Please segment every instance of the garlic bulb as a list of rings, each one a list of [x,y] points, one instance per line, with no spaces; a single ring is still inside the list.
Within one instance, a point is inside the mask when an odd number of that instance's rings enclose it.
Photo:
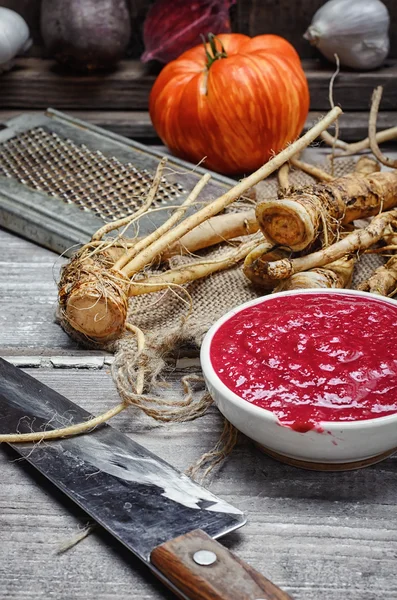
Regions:
[[[334,54],[338,55],[341,65],[361,70],[367,70],[375,68],[382,64],[389,51],[389,42],[388,31],[390,20],[387,8],[380,0],[328,0],[315,14],[311,24],[304,36],[311,44],[316,46],[328,60],[335,62]]]
[[[25,51],[29,48],[32,42],[29,36],[29,29],[24,19],[17,13],[9,8],[0,7],[0,73],[11,68],[13,59],[16,55]]]

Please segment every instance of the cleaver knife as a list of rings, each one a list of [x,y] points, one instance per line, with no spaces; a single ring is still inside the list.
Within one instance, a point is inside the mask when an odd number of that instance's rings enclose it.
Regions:
[[[241,511],[211,493],[125,435],[107,424],[87,434],[38,444],[25,443],[11,444],[15,450],[147,565],[155,575],[182,600],[291,600],[290,596],[253,569],[215,540],[245,524],[245,518]],[[0,433],[42,431],[46,429],[63,427],[90,418],[90,414],[58,393],[4,360],[0,358]]]

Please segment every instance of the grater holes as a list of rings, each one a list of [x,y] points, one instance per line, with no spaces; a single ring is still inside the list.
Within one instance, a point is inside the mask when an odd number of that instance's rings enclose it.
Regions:
[[[146,168],[140,171],[131,163],[122,164],[115,156],[108,157],[100,151],[92,151],[84,144],[78,145],[69,139],[63,139],[54,132],[46,131],[42,126],[19,134],[0,145],[0,175],[15,179],[29,188],[44,192],[53,197],[57,197],[67,203],[73,203],[83,210],[88,210],[109,221],[124,217],[141,206],[152,183],[152,176]],[[161,206],[165,205],[185,192],[181,184],[171,184],[163,177],[161,181],[157,197],[154,205]]]

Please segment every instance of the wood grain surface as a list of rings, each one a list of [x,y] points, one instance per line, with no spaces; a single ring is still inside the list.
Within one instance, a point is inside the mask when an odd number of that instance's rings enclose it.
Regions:
[[[221,540],[223,544],[297,600],[395,600],[397,596],[395,569],[397,550],[396,490],[397,456],[365,469],[341,473],[310,472],[280,463],[258,451],[250,441],[242,437],[231,457],[206,483],[212,491],[245,512],[248,518],[247,526]],[[153,575],[99,527],[85,540],[69,551],[59,555],[58,550],[88,522],[87,517],[6,447],[0,447],[0,598],[6,600],[160,600],[174,597]],[[61,263],[53,253],[0,229],[0,355],[24,368],[32,375],[97,415],[120,401],[109,372],[111,355],[79,349],[55,323],[56,287],[54,279]],[[222,418],[213,406],[204,417],[193,422],[162,426],[132,409],[114,418],[114,425],[182,471],[216,443],[222,427]],[[175,393],[181,374],[197,369],[191,361],[178,362],[170,379],[170,394]]]
[[[114,110],[147,110],[149,94],[159,69],[143,65],[138,61],[129,60],[122,61],[114,72],[86,75],[67,73],[52,61],[35,58],[19,58],[14,69],[2,75],[1,80],[0,108],[44,109],[48,107],[63,109]],[[384,86],[381,110],[397,110],[397,60],[389,60],[383,68],[369,72],[354,72],[342,70],[334,85],[334,100],[346,111],[369,110],[373,89],[380,84]],[[306,59],[302,62],[309,82],[311,101],[310,107],[313,111],[329,109],[329,83],[335,67],[323,65],[320,61]]]
[[[2,232],[0,239],[0,254],[2,258],[0,262],[0,345],[2,349],[21,349],[29,348],[29,353],[41,353],[45,350],[66,351],[77,349],[76,344],[69,339],[55,322],[55,314],[57,294],[55,280],[58,275],[63,260],[58,258],[56,254],[39,247],[7,232]]]

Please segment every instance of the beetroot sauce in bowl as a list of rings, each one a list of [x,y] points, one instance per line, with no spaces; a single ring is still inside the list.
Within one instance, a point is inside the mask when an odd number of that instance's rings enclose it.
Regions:
[[[252,303],[223,320],[212,334],[209,349],[209,358],[216,375],[225,386],[245,402],[273,413],[281,425],[301,433],[315,429],[322,433],[324,423],[363,421],[397,414],[397,303],[369,294],[345,291],[335,292],[300,291],[277,294]]]

